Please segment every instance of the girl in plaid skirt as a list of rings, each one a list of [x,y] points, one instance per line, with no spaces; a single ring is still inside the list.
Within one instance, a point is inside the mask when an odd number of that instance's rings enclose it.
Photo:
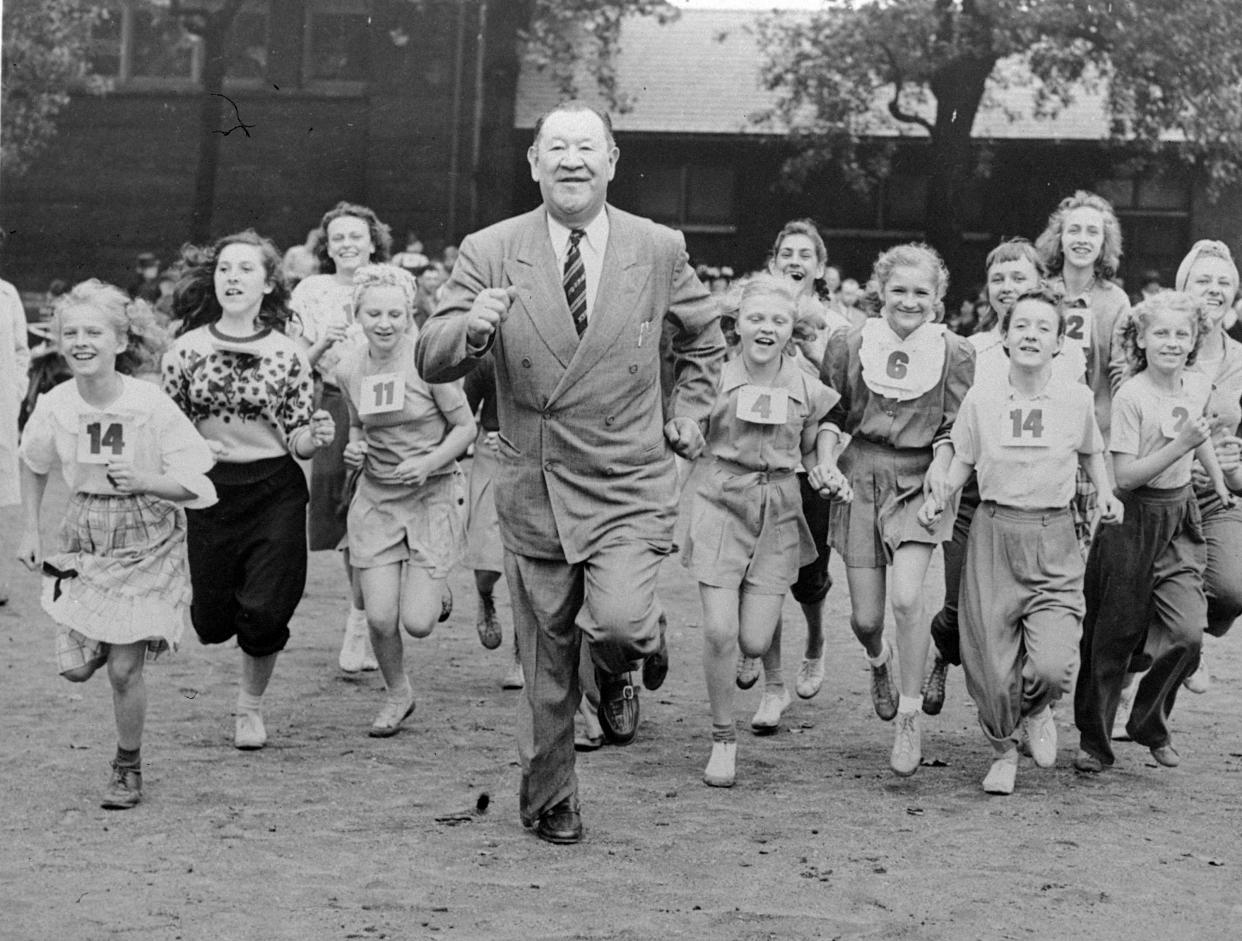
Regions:
[[[121,374],[149,364],[160,343],[153,316],[144,302],[131,302],[119,289],[93,280],[77,285],[57,306],[52,329],[74,378],[40,397],[25,429],[21,450],[25,523],[18,557],[32,571],[41,565],[45,576],[43,606],[58,624],[57,659],[61,674],[74,683],[86,681],[105,663],[112,688],[118,743],[112,776],[101,804],[106,809],[128,809],[141,800],[140,746],[146,710],[143,661],[178,644],[187,619],[190,598],[184,505],[203,508],[216,502],[215,489],[206,475],[214,460],[205,441],[158,386]],[[49,472],[57,462],[72,493],[53,553],[44,554],[40,536],[40,510]]]

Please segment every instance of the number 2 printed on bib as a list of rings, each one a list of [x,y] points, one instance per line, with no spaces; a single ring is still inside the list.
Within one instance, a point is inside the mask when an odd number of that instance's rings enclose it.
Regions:
[[[1085,354],[1091,343],[1091,326],[1092,318],[1090,309],[1083,307],[1071,307],[1066,309],[1065,314],[1066,327],[1065,332],[1065,342],[1079,347]]]
[[[134,427],[131,421],[114,415],[87,414],[80,416],[78,433],[77,462],[81,464],[107,464],[114,461],[131,462],[134,456]]]
[[[782,389],[747,385],[739,388],[737,398],[736,417],[743,421],[759,424],[780,425],[785,424],[788,418],[788,393]]]
[[[365,377],[362,381],[358,413],[362,416],[400,411],[403,407],[405,386],[404,377],[397,373],[383,373]]]
[[[1190,410],[1185,406],[1180,405],[1173,407],[1161,423],[1161,432],[1167,439],[1175,439],[1191,416]]]
[[[1010,406],[1005,409],[1002,416],[1001,431],[1001,440],[1004,446],[1016,447],[1040,448],[1049,446],[1048,438],[1050,431],[1045,422],[1045,409],[1041,406]]]

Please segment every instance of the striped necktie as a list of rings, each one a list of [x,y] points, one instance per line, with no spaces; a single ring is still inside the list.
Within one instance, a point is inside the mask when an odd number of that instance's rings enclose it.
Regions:
[[[567,302],[577,333],[581,337],[587,325],[586,278],[579,243],[585,233],[583,229],[574,228],[570,232],[570,240],[564,266],[563,281]]]

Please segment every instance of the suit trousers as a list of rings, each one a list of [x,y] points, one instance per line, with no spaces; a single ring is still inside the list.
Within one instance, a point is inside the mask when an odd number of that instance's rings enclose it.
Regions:
[[[525,695],[519,707],[517,736],[522,772],[519,800],[522,823],[532,826],[543,812],[577,792],[573,721],[582,693],[579,672],[580,645],[585,634],[594,662],[607,672],[618,673],[631,669],[634,662],[657,651],[659,610],[656,593],[660,565],[668,552],[643,540],[628,540],[602,545],[592,556],[578,563],[525,556],[505,550],[504,565],[511,598],[518,652],[526,678]]]
[[[1112,765],[1111,731],[1131,655],[1144,650],[1153,663],[1137,688],[1127,730],[1134,741],[1151,748],[1169,743],[1168,720],[1180,683],[1197,666],[1208,606],[1203,585],[1206,547],[1197,503],[1189,486],[1167,490],[1144,488],[1118,494],[1126,510],[1121,525],[1100,527],[1090,550],[1085,581],[1086,613],[1080,647],[1081,665],[1075,692],[1075,722],[1080,732],[1081,748],[1107,765]]]

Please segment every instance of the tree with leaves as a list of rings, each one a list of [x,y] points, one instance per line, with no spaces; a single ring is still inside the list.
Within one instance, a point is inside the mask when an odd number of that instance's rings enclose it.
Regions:
[[[26,171],[55,135],[55,117],[68,103],[75,82],[90,91],[104,91],[107,82],[91,74],[85,63],[92,26],[108,15],[101,5],[83,0],[7,0],[3,5],[3,71],[0,83],[0,159],[8,176],[19,176]]]
[[[797,153],[786,168],[796,178],[830,163],[842,168],[850,182],[862,187],[888,173],[892,133],[924,137],[930,145],[925,235],[953,266],[961,247],[960,211],[965,187],[980,168],[972,133],[977,115],[990,94],[1018,81],[1035,81],[1037,113],[1050,116],[1085,91],[1103,93],[1114,141],[1151,158],[1170,152],[1203,172],[1212,193],[1242,178],[1242,18],[1236,0],[1037,0],[840,0],[809,16],[773,15],[762,18],[757,27],[767,86],[779,96],[768,119],[787,127]]]

